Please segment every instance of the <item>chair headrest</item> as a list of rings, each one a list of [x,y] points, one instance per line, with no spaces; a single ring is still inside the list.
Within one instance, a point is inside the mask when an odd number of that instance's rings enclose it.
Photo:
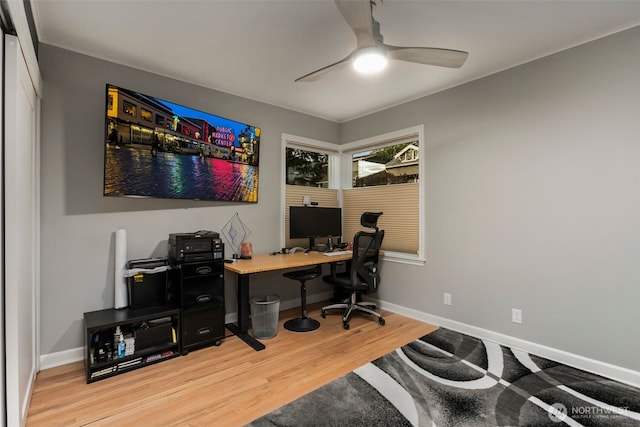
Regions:
[[[382,212],[364,212],[361,217],[360,221],[361,225],[368,228],[372,228],[376,229],[377,228],[377,224],[378,218],[384,213]]]

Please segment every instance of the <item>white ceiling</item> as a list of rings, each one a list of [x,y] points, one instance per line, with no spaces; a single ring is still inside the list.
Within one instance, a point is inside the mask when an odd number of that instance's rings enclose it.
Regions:
[[[355,48],[355,38],[332,0],[31,0],[40,41],[74,51],[214,89],[340,122],[348,120],[485,76],[640,24],[640,1],[532,0],[413,1],[405,0],[386,0],[374,9],[374,16],[380,23],[385,42],[392,45],[437,47],[469,51],[469,58],[460,70],[395,61],[380,75],[364,77],[347,68],[337,71],[316,82],[296,83],[294,79],[344,58]]]

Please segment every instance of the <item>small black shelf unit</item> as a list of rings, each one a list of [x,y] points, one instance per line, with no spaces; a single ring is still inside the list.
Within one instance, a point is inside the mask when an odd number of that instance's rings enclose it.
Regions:
[[[93,382],[175,357],[180,356],[180,330],[180,307],[171,305],[133,309],[129,308],[121,309],[106,309],[84,313],[85,335],[85,368],[87,384]],[[117,352],[117,343],[111,341],[118,325],[125,335],[135,331],[134,343],[135,351],[131,354],[118,358],[112,356]],[[111,348],[112,357],[108,357],[107,351],[100,357],[96,354],[101,346],[103,350]]]

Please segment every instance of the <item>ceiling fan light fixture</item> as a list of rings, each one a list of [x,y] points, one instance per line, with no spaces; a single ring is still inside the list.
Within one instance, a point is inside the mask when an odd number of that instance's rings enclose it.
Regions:
[[[377,47],[369,47],[365,48],[362,48],[358,53],[353,63],[354,69],[363,74],[372,74],[380,72],[386,68],[388,62],[385,50]]]

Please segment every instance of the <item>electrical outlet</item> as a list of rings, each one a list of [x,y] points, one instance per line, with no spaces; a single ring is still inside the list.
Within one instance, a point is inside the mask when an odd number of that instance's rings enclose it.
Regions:
[[[452,303],[452,295],[449,293],[444,293],[444,304],[447,305],[451,305]]]
[[[521,324],[522,322],[522,311],[519,309],[514,309],[516,308],[512,309],[512,322],[515,323]]]

